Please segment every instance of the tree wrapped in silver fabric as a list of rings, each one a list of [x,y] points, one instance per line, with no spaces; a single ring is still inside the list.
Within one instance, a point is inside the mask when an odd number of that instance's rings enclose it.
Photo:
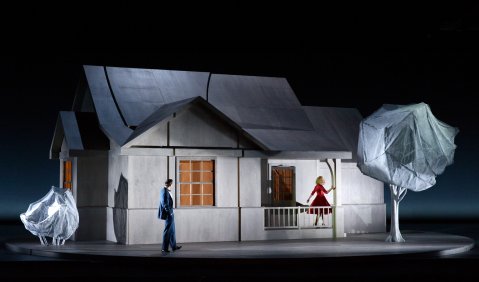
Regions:
[[[399,202],[404,198],[408,189],[416,192],[431,188],[436,182],[436,176],[444,172],[445,168],[453,163],[455,148],[454,139],[459,130],[444,123],[435,118],[427,104],[421,103],[409,105],[384,105],[379,109],[360,123],[360,131],[358,145],[358,167],[362,173],[376,179],[390,184],[392,204],[391,222],[391,231],[387,241],[396,242],[404,242],[399,230],[398,213]]]
[[[38,236],[42,245],[49,245],[45,236],[52,237],[52,245],[63,245],[66,240],[71,237],[78,227],[79,223],[79,216],[75,201],[71,192],[69,189],[60,188],[52,186],[49,192],[39,200],[30,204],[26,212],[20,215],[20,219],[24,224],[26,229],[30,231],[33,235]]]

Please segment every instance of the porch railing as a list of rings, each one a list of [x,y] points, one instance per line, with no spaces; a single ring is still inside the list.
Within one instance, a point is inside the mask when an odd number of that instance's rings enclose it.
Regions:
[[[330,206],[328,207],[320,207],[316,206],[312,207],[264,207],[264,229],[299,229],[328,228],[332,228],[334,208]]]

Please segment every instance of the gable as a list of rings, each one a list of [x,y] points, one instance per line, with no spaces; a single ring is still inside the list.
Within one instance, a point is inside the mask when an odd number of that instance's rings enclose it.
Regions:
[[[143,123],[139,125],[130,139],[124,146],[128,147],[178,147],[201,148],[245,148],[256,149],[261,148],[243,134],[239,126],[235,126],[233,122],[216,110],[200,97],[193,99],[187,99],[182,102],[177,102],[170,105],[166,105],[146,119]]]
[[[187,147],[209,147],[214,148],[218,147],[225,148],[238,148],[238,138],[236,130],[203,107],[197,107],[193,106],[180,113],[170,121],[170,141],[169,139],[170,146]]]

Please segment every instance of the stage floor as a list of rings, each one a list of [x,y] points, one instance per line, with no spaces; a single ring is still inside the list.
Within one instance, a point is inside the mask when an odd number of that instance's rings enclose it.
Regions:
[[[42,246],[38,240],[12,240],[5,242],[6,249],[12,252],[30,255],[63,259],[96,259],[100,260],[117,259],[160,259],[164,260],[185,259],[228,259],[233,260],[264,259],[325,258],[337,258],[383,256],[443,256],[470,251],[474,246],[474,240],[467,237],[434,232],[404,231],[403,236],[407,242],[401,243],[389,243],[384,241],[388,233],[383,233],[348,235],[347,238],[259,241],[232,242],[184,243],[182,249],[164,256],[161,252],[161,245],[156,244],[142,245],[123,245],[105,241],[83,242],[68,241],[62,246]]]
[[[0,224],[0,281],[13,281],[23,280],[34,281],[55,281],[61,278],[70,281],[135,281],[202,281],[221,282],[251,281],[272,282],[327,279],[334,281],[349,281],[363,280],[371,282],[380,281],[426,281],[435,280],[470,281],[479,279],[479,222],[402,222],[401,231],[407,242],[400,244],[392,244],[384,242],[387,234],[351,235],[345,239],[294,240],[272,241],[200,243],[184,244],[181,250],[165,257],[161,256],[160,245],[125,246],[107,242],[84,243],[68,241],[64,247],[41,246],[38,239],[26,230],[22,224]],[[474,245],[473,249],[465,251]]]

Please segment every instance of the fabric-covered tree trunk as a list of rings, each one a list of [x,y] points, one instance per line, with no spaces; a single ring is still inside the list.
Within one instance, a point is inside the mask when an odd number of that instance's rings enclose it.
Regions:
[[[407,192],[407,189],[390,184],[391,200],[391,216],[390,233],[386,240],[388,242],[395,242],[400,243],[405,241],[402,236],[399,227],[399,205],[401,200],[403,199]]]

